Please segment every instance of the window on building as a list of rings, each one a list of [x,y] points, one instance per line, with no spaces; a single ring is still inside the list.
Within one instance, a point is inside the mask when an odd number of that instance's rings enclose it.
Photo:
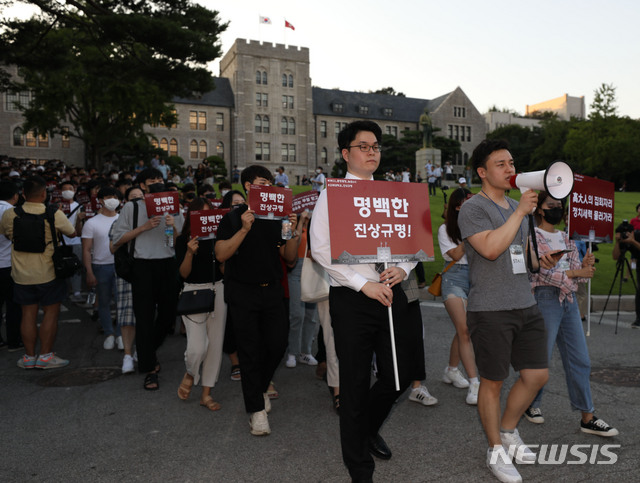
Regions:
[[[217,131],[224,131],[224,114],[222,113],[217,113],[216,116],[216,127]]]
[[[26,134],[26,141],[25,143],[26,147],[36,147],[37,145],[37,141],[36,136],[34,131],[28,131]]]
[[[283,162],[287,162],[288,160],[288,144],[282,144],[281,147],[281,161]]]
[[[292,96],[288,96],[288,99],[289,109],[294,109],[294,97]]]
[[[207,113],[203,111],[199,111],[198,114],[198,129],[201,130],[207,130]]]
[[[358,110],[359,114],[363,114],[364,115],[368,114],[369,110],[368,106],[362,105],[361,104],[358,108]]]
[[[266,142],[267,143],[263,143],[262,150],[263,160],[268,161],[270,160],[270,143]]]
[[[168,141],[166,138],[162,138],[160,141],[160,147],[163,151],[168,152]]]
[[[328,164],[328,152],[326,148],[322,148],[321,153],[321,163],[326,164]]]
[[[190,111],[189,114],[190,129],[193,130],[197,130],[198,128],[198,122],[197,111]]]
[[[267,79],[267,73],[268,72],[264,71],[262,73],[262,83],[263,85],[267,85],[268,84]]]
[[[342,113],[344,109],[344,107],[342,103],[333,103],[332,106],[333,112],[340,113]]]
[[[391,117],[393,115],[393,111],[392,108],[384,108],[383,111],[384,116],[389,117]]]
[[[262,132],[265,133],[269,133],[270,131],[270,121],[269,116],[265,115],[264,115],[262,119]]]
[[[188,156],[192,159],[197,159],[198,157],[198,142],[195,140],[191,140],[190,143],[190,156]]]
[[[295,162],[296,160],[296,145],[294,144],[289,144],[289,162]]]
[[[288,103],[288,99],[286,95],[282,95],[282,107],[283,109],[287,109]]]
[[[471,141],[471,128],[470,126],[466,126],[466,141],[469,142]]]
[[[347,123],[345,122],[341,124],[341,129],[345,129],[347,125]]]
[[[43,134],[38,135],[38,146],[46,148],[49,147],[49,137],[47,133]]]
[[[222,142],[218,142],[216,146],[216,154],[220,157],[224,159],[224,145]]]
[[[281,120],[281,134],[287,134],[288,128],[288,123],[287,118],[283,117]]]
[[[199,158],[201,159],[205,159],[207,156],[207,144],[205,140],[201,140],[199,144]]]
[[[468,153],[465,152],[463,156],[463,158],[465,166],[467,165],[469,160],[469,156]]]
[[[177,139],[173,138],[170,140],[169,147],[169,156],[177,156],[178,154],[178,144]]]
[[[453,137],[453,127],[452,125],[448,125],[447,127],[448,137],[450,139],[454,138]]]
[[[260,93],[256,93],[256,105],[257,107],[261,107],[262,103],[261,104],[262,96],[261,98],[262,94]]]
[[[261,133],[262,131],[262,122],[261,117],[260,115],[256,115],[255,118],[255,129],[254,129],[256,133]]]
[[[295,135],[296,131],[295,126],[295,119],[293,118],[289,118],[288,125],[288,134],[293,135]]]
[[[282,74],[282,87],[287,87],[287,76],[286,74]]]
[[[155,138],[151,140],[151,143],[152,147],[156,148],[156,150],[159,146],[159,142],[158,144],[157,138],[156,140]]]
[[[340,161],[342,160],[342,156],[341,151],[339,148],[336,148],[335,151],[335,159],[336,161]]]
[[[30,107],[32,98],[31,92],[27,91],[22,91],[20,92],[19,93],[19,102],[22,107],[26,109]]]
[[[336,138],[337,138],[339,133],[341,129],[341,126],[340,122],[335,122],[335,126],[334,129]]]
[[[70,148],[70,139],[69,128],[65,126],[62,127],[61,140],[62,148]]]
[[[327,122],[325,121],[321,121],[320,126],[320,134],[321,138],[326,138],[327,136]]]
[[[261,84],[262,74],[260,71],[256,71],[256,84],[260,85]]]
[[[14,92],[7,92],[6,95],[6,102],[5,106],[6,111],[17,111],[18,109],[17,105],[18,101],[18,94]]]
[[[454,133],[455,131],[454,138],[455,140],[459,140],[459,127],[460,126],[456,125],[454,127]]]
[[[264,107],[268,107],[268,94],[266,93],[262,93],[262,106]]]
[[[24,146],[25,144],[25,136],[24,136],[22,128],[18,127],[13,130],[13,145],[16,146]]]
[[[398,138],[398,127],[396,126],[391,126],[390,134],[397,138]]]
[[[288,86],[289,88],[293,88],[294,86],[293,77],[294,76],[290,74],[288,77]]]
[[[257,161],[261,161],[262,159],[262,143],[260,142],[256,142],[255,145],[255,160]]]

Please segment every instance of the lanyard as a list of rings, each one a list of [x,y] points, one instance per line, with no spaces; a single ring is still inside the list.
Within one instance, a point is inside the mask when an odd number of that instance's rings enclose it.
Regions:
[[[488,200],[492,202],[501,216],[504,222],[506,223],[506,219],[499,206],[482,190],[481,191],[481,192]],[[521,224],[520,224],[519,228],[519,232],[522,246],[524,247],[524,242]],[[508,198],[504,197],[513,213],[515,210],[510,203]]]

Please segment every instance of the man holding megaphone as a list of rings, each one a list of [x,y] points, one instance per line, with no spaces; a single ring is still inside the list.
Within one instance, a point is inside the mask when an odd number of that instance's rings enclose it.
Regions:
[[[532,189],[524,189],[519,202],[506,196],[515,175],[514,162],[505,140],[485,140],[476,147],[472,156],[473,165],[482,183],[482,191],[462,205],[458,221],[469,264],[470,288],[467,321],[474,348],[480,383],[478,398],[478,412],[489,443],[486,462],[488,467],[500,481],[517,482],[523,481],[512,462],[512,455],[518,463],[535,462],[536,456],[523,442],[516,427],[522,415],[548,377],[545,325],[532,294],[527,271],[553,267],[560,257],[549,254],[539,257],[531,253],[528,217],[537,205],[537,193]],[[501,417],[500,394],[503,382],[508,376],[510,364],[521,375],[510,390],[505,409]]]

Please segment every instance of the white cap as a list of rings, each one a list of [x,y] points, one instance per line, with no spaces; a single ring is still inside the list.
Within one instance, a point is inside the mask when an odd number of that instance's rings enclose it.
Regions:
[[[460,184],[462,184],[466,183],[466,179],[464,177],[460,177],[458,180],[459,185]]]
[[[13,170],[9,173],[9,177],[15,177],[13,176],[20,177],[20,173],[14,170]]]

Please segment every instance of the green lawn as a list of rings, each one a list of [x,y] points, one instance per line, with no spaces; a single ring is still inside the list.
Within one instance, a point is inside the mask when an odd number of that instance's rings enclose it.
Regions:
[[[596,265],[596,274],[592,281],[592,294],[608,295],[615,274],[616,264],[611,255],[613,244],[600,244],[595,254],[598,261]],[[444,199],[441,190],[438,190],[438,195],[429,197],[435,257],[435,262],[424,262],[427,284],[431,281],[434,275],[443,269],[443,261],[437,239],[437,229],[443,222],[442,214],[444,207]],[[633,192],[615,192],[615,212],[614,227],[616,227],[625,219],[629,220],[636,216],[635,206],[640,203],[640,194]],[[622,293],[631,295],[636,293],[635,292],[631,280],[623,284]],[[311,186],[291,186],[294,195],[311,189]],[[510,196],[516,200],[520,198],[520,190],[512,190]],[[612,294],[618,295],[618,280]],[[471,188],[474,193],[479,192],[479,187]],[[241,189],[239,185],[234,185],[234,189]],[[448,189],[447,193],[453,191]]]

